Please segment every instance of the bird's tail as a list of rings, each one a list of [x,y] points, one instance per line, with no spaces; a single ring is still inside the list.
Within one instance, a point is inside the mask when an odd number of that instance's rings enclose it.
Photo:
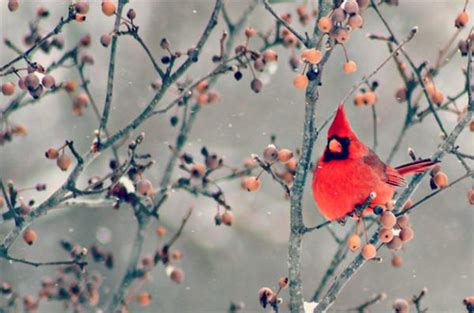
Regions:
[[[431,169],[440,162],[438,161],[433,161],[430,159],[422,159],[424,160],[420,160],[413,162],[409,163],[396,167],[396,170],[402,175],[406,175],[410,174],[423,172]]]

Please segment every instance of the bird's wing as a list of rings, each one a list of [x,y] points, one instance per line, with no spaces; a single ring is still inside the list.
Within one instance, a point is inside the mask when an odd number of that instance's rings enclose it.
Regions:
[[[368,165],[388,184],[399,187],[403,187],[407,185],[407,183],[403,176],[399,172],[393,168],[387,165],[382,161],[380,159],[375,152],[369,149],[367,155],[363,159],[364,163]]]

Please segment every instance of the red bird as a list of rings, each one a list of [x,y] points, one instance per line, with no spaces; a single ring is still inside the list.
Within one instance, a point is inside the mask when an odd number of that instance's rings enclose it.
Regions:
[[[350,125],[345,113],[343,104],[338,107],[336,115],[328,131],[327,138],[327,145],[324,152],[320,158],[314,171],[313,182],[313,196],[323,216],[329,220],[333,221],[342,219],[355,210],[356,206],[364,204],[371,192],[376,192],[376,197],[371,203],[368,210],[369,214],[376,205],[384,206],[393,198],[395,187],[406,187],[406,181],[403,176],[428,170],[438,163],[427,159],[413,162],[394,168],[380,160],[376,154],[357,138]]]

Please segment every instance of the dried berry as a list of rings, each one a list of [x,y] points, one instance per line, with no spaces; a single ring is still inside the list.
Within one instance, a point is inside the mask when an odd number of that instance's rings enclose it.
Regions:
[[[404,242],[407,242],[413,239],[414,235],[414,234],[413,230],[409,227],[402,228],[399,234],[400,239]]]
[[[263,84],[262,81],[256,78],[251,81],[251,88],[255,93],[259,93],[262,89],[263,88]]]
[[[112,40],[112,36],[109,34],[103,34],[100,38],[100,42],[102,46],[107,47],[109,46]]]

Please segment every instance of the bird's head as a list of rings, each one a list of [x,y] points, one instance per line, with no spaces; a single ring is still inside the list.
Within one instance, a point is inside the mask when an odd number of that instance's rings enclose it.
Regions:
[[[342,160],[347,159],[350,155],[352,149],[351,144],[358,141],[357,137],[351,128],[350,124],[345,112],[344,105],[340,104],[337,110],[336,114],[327,134],[327,145],[324,154],[324,161],[337,160]]]

